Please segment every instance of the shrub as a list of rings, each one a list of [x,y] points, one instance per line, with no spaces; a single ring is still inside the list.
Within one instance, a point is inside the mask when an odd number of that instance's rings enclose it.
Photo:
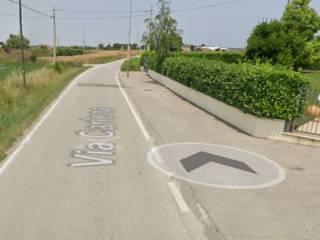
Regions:
[[[140,59],[136,57],[135,58],[131,58],[129,61],[129,64],[127,64],[127,60],[123,63],[121,67],[121,71],[127,71],[127,69],[130,71],[140,71]]]
[[[61,48],[58,48],[57,51],[57,56],[69,56],[80,55],[84,54],[84,50],[80,48],[70,47],[65,47]]]
[[[30,61],[32,62],[36,62],[37,60],[37,56],[35,54],[31,54],[30,57]]]
[[[148,52],[146,51],[141,55],[140,60],[140,65],[143,66],[145,65],[143,64],[147,64],[148,68],[154,70],[156,70],[157,65],[156,62],[156,56],[154,52]],[[160,67],[161,69],[161,66]]]
[[[279,67],[274,67],[268,64],[259,64],[253,65],[248,63],[232,64],[227,64],[223,62],[185,57],[169,57],[164,62],[162,68],[162,73],[179,82],[185,85],[237,108],[246,113],[249,113],[260,117],[282,119],[287,120],[291,120],[296,118],[303,112],[303,108],[306,98],[304,93],[309,85],[308,79],[298,73]]]
[[[314,56],[312,59],[312,63],[311,67],[312,69],[316,69],[320,70],[320,55],[316,55],[318,56]]]

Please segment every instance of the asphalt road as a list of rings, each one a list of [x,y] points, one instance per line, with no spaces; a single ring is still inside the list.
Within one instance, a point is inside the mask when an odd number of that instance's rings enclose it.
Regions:
[[[238,131],[173,94],[141,73],[132,74],[128,80],[123,73],[118,79],[118,71],[121,61],[94,67],[78,77],[47,110],[25,138],[17,146],[0,167],[0,240],[145,240],[260,240],[296,240],[300,239],[315,240],[320,234],[319,188],[320,182],[319,148],[303,146],[253,138]],[[174,177],[160,166],[175,168],[174,162],[181,155],[187,156]],[[216,181],[220,184],[201,184],[201,177],[206,181]],[[247,184],[251,185],[258,182],[256,189],[246,189]],[[270,181],[281,171],[281,180]],[[192,151],[208,150],[188,157]],[[229,185],[242,182],[235,190]],[[213,160],[214,151],[220,151]],[[153,164],[149,159],[155,157]],[[190,176],[198,181],[189,180]],[[165,148],[172,148],[167,153]],[[196,163],[195,156],[199,157]]]
[[[115,62],[109,64],[92,68],[77,78],[58,101],[49,108],[31,133],[2,165],[0,172],[0,239],[5,240],[101,240],[129,240],[171,239],[180,240],[200,238],[202,229],[190,212],[182,216],[168,185],[167,177],[156,171],[146,162],[146,154],[150,147],[133,114],[124,95],[117,84],[116,75],[121,62]]]

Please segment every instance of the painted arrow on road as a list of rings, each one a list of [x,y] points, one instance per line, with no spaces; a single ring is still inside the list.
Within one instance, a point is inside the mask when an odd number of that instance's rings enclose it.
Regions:
[[[187,172],[192,172],[192,171],[201,167],[209,163],[216,163],[248,172],[255,174],[257,174],[257,172],[255,171],[246,164],[243,162],[236,160],[209,153],[203,152],[199,152],[195,154],[181,160],[180,161],[183,166]]]

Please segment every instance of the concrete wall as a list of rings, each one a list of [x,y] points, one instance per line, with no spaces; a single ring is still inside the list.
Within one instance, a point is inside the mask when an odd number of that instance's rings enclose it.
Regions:
[[[261,138],[278,138],[284,130],[285,121],[281,120],[276,120],[261,118],[256,117],[250,114],[246,114],[242,112],[238,109],[228,105],[204,94],[194,90],[181,84],[180,83],[162,75],[151,70],[150,69],[148,75],[153,79],[169,89],[178,95],[210,113],[222,119],[228,123],[241,130],[253,136]]]

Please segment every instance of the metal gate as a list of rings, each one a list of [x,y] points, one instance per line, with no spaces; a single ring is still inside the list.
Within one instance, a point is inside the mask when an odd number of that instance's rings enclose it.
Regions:
[[[304,113],[300,118],[293,121],[293,129],[291,129],[295,132],[308,134],[320,136],[320,92],[315,90],[313,91],[308,91],[307,96],[308,100],[304,110]]]

